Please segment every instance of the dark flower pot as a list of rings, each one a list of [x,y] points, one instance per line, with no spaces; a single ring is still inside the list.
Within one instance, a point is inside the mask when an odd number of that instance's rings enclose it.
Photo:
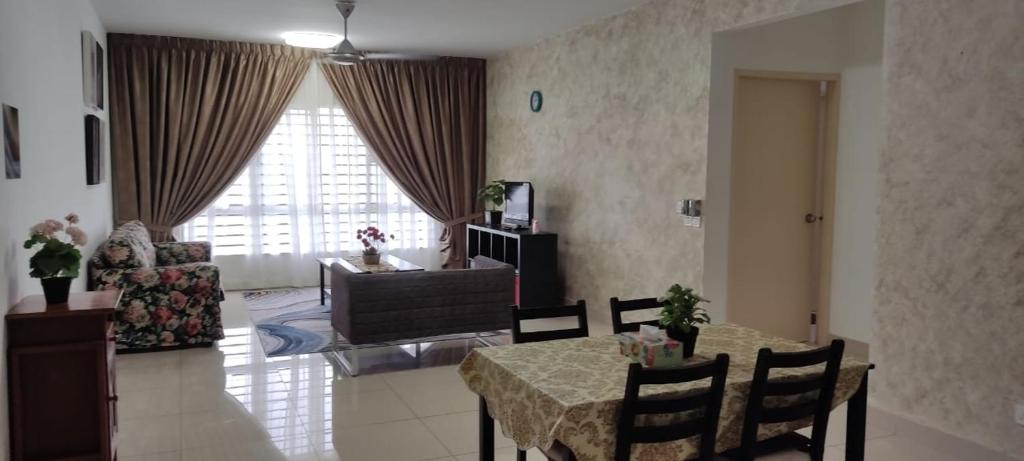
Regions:
[[[59,304],[66,303],[69,296],[70,287],[73,277],[52,277],[40,279],[44,294],[47,304]]]
[[[362,254],[362,258],[365,264],[370,265],[380,265],[380,259],[381,255],[378,253],[374,254]]]
[[[485,222],[488,226],[495,227],[499,227],[502,223],[503,211],[490,210],[485,212]]]
[[[677,340],[683,344],[683,354],[684,358],[692,357],[694,354],[696,340],[699,333],[699,328],[695,326],[691,326],[689,333],[685,333],[680,329],[673,327],[669,327],[666,329],[666,333],[669,338]]]

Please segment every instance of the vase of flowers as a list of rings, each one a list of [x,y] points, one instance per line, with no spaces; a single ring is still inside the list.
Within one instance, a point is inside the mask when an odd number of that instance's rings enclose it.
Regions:
[[[666,328],[667,337],[680,341],[683,345],[683,357],[691,357],[694,353],[696,339],[699,333],[698,324],[707,324],[710,320],[709,315],[699,304],[709,301],[695,293],[692,288],[684,288],[675,283],[658,301],[665,303],[660,313],[661,318],[660,324]]]
[[[39,278],[48,304],[59,304],[67,302],[71,281],[79,275],[81,256],[79,248],[87,243],[87,234],[77,226],[80,217],[74,213],[69,213],[65,218],[67,225],[58,220],[48,219],[30,228],[30,238],[24,242],[23,248],[28,249],[39,248],[30,260],[30,277]]]
[[[363,246],[362,253],[362,258],[365,264],[370,265],[379,265],[380,261],[381,251],[389,239],[394,239],[394,235],[385,235],[385,232],[374,226],[370,226],[365,229],[358,229],[356,236]]]
[[[478,196],[484,203],[486,211],[485,214],[485,223],[492,227],[500,227],[502,223],[502,217],[503,213],[499,208],[504,204],[505,198],[505,180],[496,180],[478,190]]]

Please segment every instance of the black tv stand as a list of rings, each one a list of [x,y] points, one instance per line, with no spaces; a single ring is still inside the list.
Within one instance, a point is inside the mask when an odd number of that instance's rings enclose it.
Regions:
[[[548,232],[535,233],[527,229],[505,229],[473,224],[468,224],[467,229],[467,267],[471,262],[471,257],[484,256],[512,265],[516,270],[517,302],[521,307],[533,307],[563,305],[557,267],[557,234]]]

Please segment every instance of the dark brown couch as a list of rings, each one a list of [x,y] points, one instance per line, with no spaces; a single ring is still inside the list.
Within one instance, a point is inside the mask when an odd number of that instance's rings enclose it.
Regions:
[[[331,266],[331,289],[332,323],[334,330],[355,346],[389,341],[406,340],[461,333],[473,333],[509,329],[511,320],[509,306],[514,304],[514,269],[508,265],[489,258],[476,257],[472,269],[364,274],[353,274],[337,263]]]

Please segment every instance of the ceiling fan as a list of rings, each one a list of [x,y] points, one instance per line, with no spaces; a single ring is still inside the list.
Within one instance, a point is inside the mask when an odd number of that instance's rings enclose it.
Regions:
[[[326,60],[331,63],[346,65],[353,65],[367,59],[402,59],[425,60],[436,59],[436,56],[417,54],[413,54],[390,52],[370,52],[356,49],[347,38],[348,26],[348,20],[355,8],[355,2],[350,0],[337,0],[336,7],[342,16],[344,23],[344,31],[343,40],[336,46],[326,53]]]

